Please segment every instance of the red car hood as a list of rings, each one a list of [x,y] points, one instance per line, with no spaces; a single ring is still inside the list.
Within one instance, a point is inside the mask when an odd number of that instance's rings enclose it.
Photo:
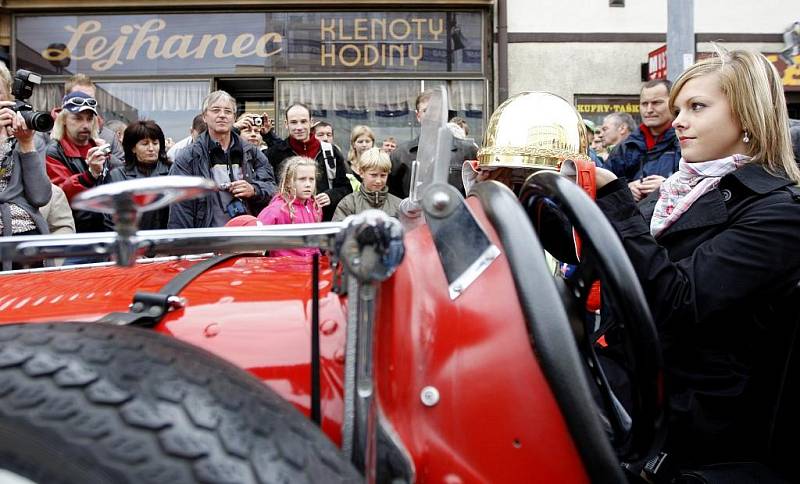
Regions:
[[[184,309],[170,312],[155,329],[206,349],[249,371],[308,414],[310,401],[311,261],[288,257],[243,256],[222,263],[203,273],[179,294],[187,300]],[[73,268],[49,271],[0,274],[0,324],[54,321],[94,321],[109,313],[127,311],[135,293],[141,291],[156,292],[178,274],[198,261],[185,259],[136,264],[132,269],[113,266]],[[342,387],[346,317],[346,299],[332,292],[332,273],[323,257],[320,275],[320,328],[323,428],[332,439],[339,444],[342,413]]]

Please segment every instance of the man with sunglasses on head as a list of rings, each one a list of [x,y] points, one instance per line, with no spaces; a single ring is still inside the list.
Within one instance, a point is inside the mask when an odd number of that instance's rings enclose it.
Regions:
[[[46,169],[52,183],[62,188],[69,200],[82,191],[103,183],[104,177],[108,170],[108,162],[110,155],[110,145],[98,137],[97,101],[87,93],[76,91],[64,96],[61,110],[55,119],[55,123],[46,154]],[[93,232],[106,230],[102,214],[77,210],[73,210],[76,228],[76,232]]]

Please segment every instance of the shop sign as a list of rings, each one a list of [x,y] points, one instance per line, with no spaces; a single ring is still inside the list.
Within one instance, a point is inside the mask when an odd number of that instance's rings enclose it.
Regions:
[[[576,109],[584,119],[588,119],[599,125],[606,115],[617,112],[622,112],[630,114],[639,123],[639,100],[638,96],[601,96],[585,95],[585,96],[575,96]]]
[[[786,91],[800,91],[800,55],[794,56],[793,58],[794,64],[790,65],[776,53],[777,54],[765,54],[767,58],[771,61],[776,68]]]
[[[376,71],[481,73],[483,69],[482,14],[478,12],[302,12],[290,13],[255,12],[251,13],[158,14],[150,15],[17,16],[15,27],[15,56],[17,67],[28,68],[44,74],[67,74],[76,73],[122,75],[181,74],[232,74],[262,69],[267,74],[286,72],[369,72]]]
[[[662,46],[652,51],[648,55],[648,80],[667,79],[667,45],[662,45]]]

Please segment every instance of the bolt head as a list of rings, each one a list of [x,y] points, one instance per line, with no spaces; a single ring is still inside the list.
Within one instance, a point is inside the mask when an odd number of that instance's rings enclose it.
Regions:
[[[440,399],[440,395],[438,389],[432,386],[427,386],[422,389],[420,396],[423,405],[430,407],[434,406],[438,403]]]
[[[442,211],[446,209],[450,202],[451,198],[449,194],[443,191],[438,191],[432,195],[432,199],[431,203],[433,208],[438,211]]]

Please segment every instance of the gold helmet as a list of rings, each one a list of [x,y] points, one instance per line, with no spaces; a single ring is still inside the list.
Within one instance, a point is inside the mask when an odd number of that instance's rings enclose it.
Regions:
[[[571,104],[562,98],[548,92],[523,92],[508,99],[497,108],[492,115],[485,133],[483,145],[478,152],[478,162],[480,167],[499,167],[545,169],[556,170],[563,160],[589,160],[587,155],[589,143],[583,120]]]

